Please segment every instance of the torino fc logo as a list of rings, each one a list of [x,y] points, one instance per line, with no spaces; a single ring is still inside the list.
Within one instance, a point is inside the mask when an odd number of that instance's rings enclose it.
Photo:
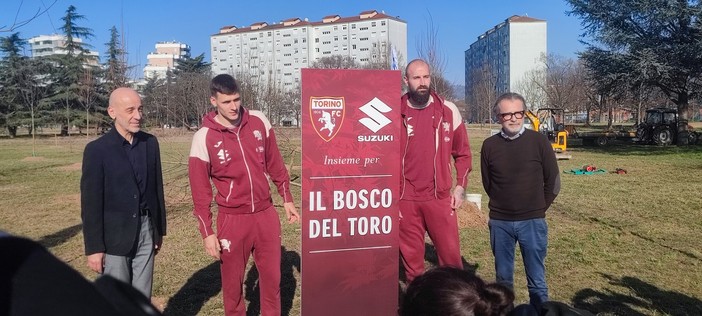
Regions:
[[[343,122],[345,111],[345,103],[343,97],[310,97],[310,118],[317,134],[323,139],[328,142],[337,134]]]

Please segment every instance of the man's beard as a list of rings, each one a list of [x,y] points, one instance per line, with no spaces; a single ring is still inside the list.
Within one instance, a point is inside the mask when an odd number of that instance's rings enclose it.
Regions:
[[[426,105],[429,100],[431,90],[424,86],[420,86],[415,90],[410,89],[409,92],[409,97],[413,105],[418,105],[422,106]],[[419,89],[421,88],[425,88],[424,92],[420,92]]]

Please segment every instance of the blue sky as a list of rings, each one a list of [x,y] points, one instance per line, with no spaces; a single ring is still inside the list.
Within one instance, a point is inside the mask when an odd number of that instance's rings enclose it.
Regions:
[[[366,0],[343,1],[319,0],[315,1],[267,0],[256,1],[132,0],[58,0],[48,12],[17,30],[23,38],[59,32],[62,17],[70,4],[75,5],[78,13],[87,17],[79,25],[91,28],[96,36],[88,41],[102,55],[109,37],[109,30],[113,25],[124,32],[130,64],[139,66],[135,72],[140,73],[146,62],[146,55],[154,49],[154,44],[159,41],[179,41],[189,44],[193,55],[205,53],[206,59],[210,60],[209,36],[225,25],[247,26],[255,22],[275,22],[294,17],[318,20],[327,15],[351,16],[367,10],[378,10],[407,21],[409,59],[417,57],[416,42],[426,35],[428,22],[432,21],[438,32],[440,49],[447,63],[445,71],[447,79],[458,84],[463,84],[463,60],[464,52],[477,36],[512,15],[527,15],[534,18],[548,20],[548,53],[574,58],[577,52],[583,49],[579,36],[582,32],[579,19],[564,13],[570,9],[563,0],[505,0],[483,1],[455,0],[416,1]],[[0,27],[11,25],[16,15],[19,21],[29,18],[39,9],[52,3],[55,0],[3,0],[0,6]],[[1,37],[11,33],[0,33]]]

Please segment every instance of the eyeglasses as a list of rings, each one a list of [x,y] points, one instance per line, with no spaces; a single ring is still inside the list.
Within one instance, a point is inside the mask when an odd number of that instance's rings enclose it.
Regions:
[[[519,112],[503,113],[498,114],[501,119],[505,121],[510,120],[511,120],[513,116],[516,119],[521,119],[524,117],[525,113],[525,111],[517,111]]]

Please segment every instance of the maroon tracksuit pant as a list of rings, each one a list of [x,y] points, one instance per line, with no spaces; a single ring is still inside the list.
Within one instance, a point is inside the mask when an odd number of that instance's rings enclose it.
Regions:
[[[221,260],[221,272],[224,306],[226,316],[238,315],[246,316],[246,308],[243,296],[243,286],[245,278],[245,267],[252,252],[259,275],[261,315],[281,315],[280,281],[281,277],[280,265],[281,259],[281,229],[280,220],[274,206],[263,211],[249,214],[229,214],[219,213],[217,217],[218,238],[222,247]]]
[[[401,215],[399,222],[399,246],[403,265],[405,269],[408,283],[424,272],[425,241],[424,243],[425,231],[429,234],[437,253],[440,266],[449,266],[462,268],[462,264],[456,212],[450,206],[450,197],[439,200],[435,199],[423,201],[399,200],[399,207]]]

